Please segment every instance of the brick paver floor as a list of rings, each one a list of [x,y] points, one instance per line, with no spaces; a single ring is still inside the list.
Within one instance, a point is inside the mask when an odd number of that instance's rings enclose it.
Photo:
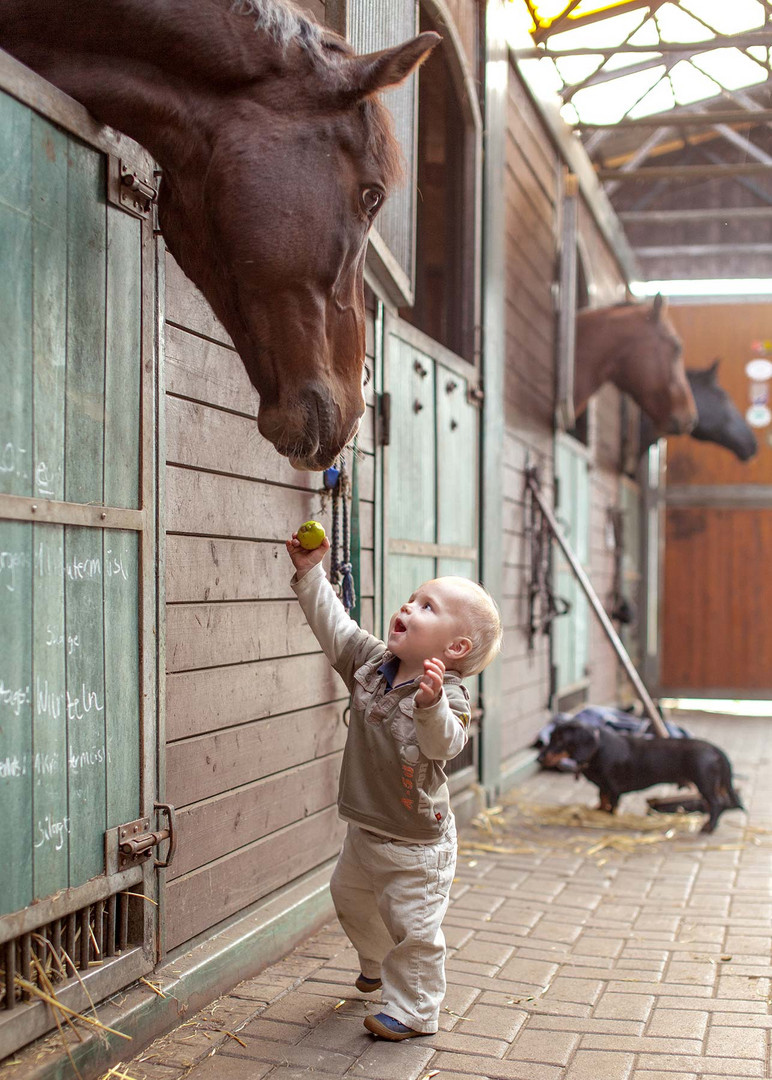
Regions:
[[[671,787],[622,797],[627,828],[589,827],[581,810],[568,825],[569,806],[593,807],[598,793],[586,780],[546,771],[527,779],[498,813],[484,814],[462,830],[459,864],[446,923],[448,988],[438,1034],[396,1044],[375,1039],[363,1027],[362,1018],[378,1004],[355,990],[356,957],[334,922],[257,977],[246,982],[120,1068],[135,1080],[301,1080],[360,1077],[375,1080],[461,1080],[726,1080],[770,1076],[772,941],[772,719],[711,717],[696,714],[678,719],[697,735],[711,739],[728,750],[747,812],[726,812],[712,837],[668,827],[669,820],[655,814],[656,831],[632,828],[651,794],[674,793]]]

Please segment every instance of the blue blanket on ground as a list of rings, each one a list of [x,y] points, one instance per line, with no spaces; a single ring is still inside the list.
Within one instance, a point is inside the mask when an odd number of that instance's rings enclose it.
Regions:
[[[652,730],[651,721],[646,717],[641,718],[623,710],[612,707],[588,706],[574,714],[566,713],[557,713],[539,732],[532,746],[542,749],[548,745],[553,731],[558,724],[570,720],[592,727],[608,726],[614,730],[624,733],[640,736],[654,737],[657,733]],[[685,729],[663,718],[663,722],[671,738],[692,738],[692,734]],[[557,768],[561,771],[573,771],[576,766],[570,759],[564,759]]]

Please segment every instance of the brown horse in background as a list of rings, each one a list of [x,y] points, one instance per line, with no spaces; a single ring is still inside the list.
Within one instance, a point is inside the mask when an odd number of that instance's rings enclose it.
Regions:
[[[0,46],[84,105],[101,122],[116,127],[144,146],[164,169],[159,198],[159,223],[170,252],[205,296],[232,339],[261,398],[258,423],[261,433],[298,468],[322,469],[356,433],[365,406],[362,390],[365,351],[364,262],[368,232],[381,204],[401,174],[400,155],[387,110],[376,94],[403,81],[441,39],[432,32],[378,53],[358,57],[343,39],[314,23],[291,4],[277,0],[1,0]]]
[[[625,303],[605,308],[581,310],[576,322],[574,393],[574,410],[577,417],[586,409],[589,398],[608,380],[631,396],[652,421],[656,433],[687,434],[697,422],[697,410],[683,364],[681,342],[665,314],[662,296],[657,296],[652,304]]]

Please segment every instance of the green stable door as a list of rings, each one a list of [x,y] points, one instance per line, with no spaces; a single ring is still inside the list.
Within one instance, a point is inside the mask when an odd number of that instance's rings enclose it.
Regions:
[[[145,861],[122,867],[109,831],[151,815],[155,788],[155,441],[154,280],[152,226],[148,216],[123,206],[114,185],[122,164],[87,116],[54,89],[4,57],[0,72],[0,160],[4,161],[0,209],[0,244],[5,272],[0,277],[0,323],[4,328],[0,404],[0,801],[2,871],[0,883],[0,1058],[54,1025],[49,1012],[28,988],[52,984],[61,1000],[76,1010],[86,1005],[85,986],[95,1001],[152,967],[152,921],[136,897],[156,888]],[[25,99],[45,102],[46,117],[31,109]],[[134,147],[144,171],[150,167],[143,152]]]
[[[474,392],[478,378],[476,369],[405,322],[387,316],[384,326],[384,387],[390,396],[390,429],[384,453],[383,598],[382,633],[386,633],[390,617],[421,583],[439,576],[452,575],[478,580],[478,546],[479,406]],[[473,722],[473,735],[467,748],[447,769],[453,776],[454,790],[477,780],[478,724]],[[466,680],[473,707],[479,702],[479,677]]]

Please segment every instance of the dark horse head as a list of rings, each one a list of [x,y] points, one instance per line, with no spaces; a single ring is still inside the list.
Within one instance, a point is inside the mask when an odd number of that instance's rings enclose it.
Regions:
[[[742,463],[752,458],[758,450],[757,441],[751,429],[727,392],[718,384],[717,373],[720,361],[717,359],[705,370],[687,370],[686,374],[697,406],[698,422],[690,434],[692,438],[715,443],[732,451]],[[641,453],[645,452],[657,437],[650,422],[644,413],[641,419]]]
[[[379,208],[400,176],[400,156],[387,111],[377,94],[403,81],[441,39],[429,32],[382,52],[358,57],[340,36],[327,31],[283,0],[48,0],[4,0],[0,8],[0,45],[86,106],[101,121],[121,130],[145,146],[163,167],[158,219],[170,252],[201,291],[228,332],[261,399],[258,423],[261,433],[299,468],[324,469],[356,432],[365,408],[362,389],[365,349],[363,269],[368,233]]]
[[[577,417],[585,409],[589,398],[604,382],[611,381],[622,391],[629,394],[649,417],[657,434],[690,432],[697,420],[697,412],[682,360],[682,345],[664,310],[663,298],[658,295],[652,304],[626,303],[600,309],[589,309],[578,312],[576,330],[574,410]]]

